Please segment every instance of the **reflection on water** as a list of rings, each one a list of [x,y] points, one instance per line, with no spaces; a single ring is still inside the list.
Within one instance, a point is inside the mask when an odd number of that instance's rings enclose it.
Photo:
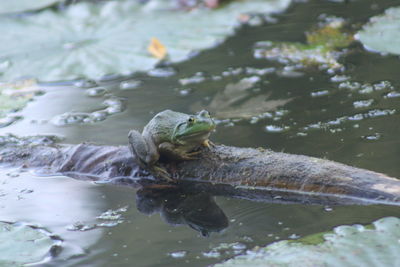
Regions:
[[[172,225],[180,225],[185,224],[199,232],[204,236],[209,236],[210,232],[219,232],[228,226],[228,220],[222,209],[216,204],[212,196],[206,192],[188,193],[180,188],[168,187],[166,188],[160,187],[156,186],[142,188],[137,192],[136,199],[136,204],[139,211],[145,214],[151,214],[157,212],[159,212],[165,221]]]

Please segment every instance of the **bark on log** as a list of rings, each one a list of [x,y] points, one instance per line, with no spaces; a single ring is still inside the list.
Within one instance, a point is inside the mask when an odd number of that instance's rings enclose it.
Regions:
[[[219,145],[210,149],[203,149],[200,158],[196,160],[177,163],[162,163],[173,175],[179,182],[175,185],[184,188],[186,192],[204,190],[214,195],[225,195],[263,201],[317,204],[377,204],[400,205],[400,180],[375,172],[353,167],[327,160],[312,157],[275,152],[269,150],[246,148],[241,148]],[[46,174],[61,174],[79,179],[99,181],[133,185],[152,183],[163,184],[161,180],[154,180],[152,176],[137,166],[127,146],[101,146],[89,144],[71,145],[56,144],[53,140],[46,137],[39,139],[19,139],[11,136],[0,140],[0,162],[5,166],[19,166],[25,168],[34,168]]]

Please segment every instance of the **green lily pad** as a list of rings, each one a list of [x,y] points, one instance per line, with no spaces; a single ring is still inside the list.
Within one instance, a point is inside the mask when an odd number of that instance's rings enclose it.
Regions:
[[[395,7],[386,10],[384,14],[379,16],[373,17],[370,20],[356,36],[357,39],[362,42],[366,49],[377,51],[383,53],[390,53],[400,55],[400,7]]]
[[[334,70],[342,68],[344,66],[338,62],[339,57],[346,53],[340,51],[339,49],[349,46],[353,41],[353,36],[343,30],[345,24],[342,19],[336,18],[322,27],[307,33],[306,34],[307,43],[273,42],[259,42],[255,50],[254,55],[257,58],[264,58],[285,63],[292,63],[301,64],[306,67],[309,66],[318,66],[321,68]]]
[[[21,224],[15,224],[3,222],[0,222],[0,266],[19,266],[30,263],[36,263],[44,260],[46,257],[50,256],[50,250],[55,246],[57,242],[49,237],[49,234],[42,230]]]
[[[345,266],[400,266],[400,256],[398,252],[400,248],[399,237],[400,239],[400,219],[392,217],[387,217],[374,222],[372,227],[368,226],[355,225],[351,226],[341,226],[334,228],[333,232],[317,234],[294,241],[282,241],[274,243],[265,247],[250,251],[245,255],[238,256],[221,264],[214,265],[221,267],[236,266],[272,266],[276,267],[283,266],[287,267],[294,266],[314,267]]]
[[[15,83],[10,83],[0,84],[0,128],[7,126],[11,124],[17,120],[22,118],[14,113],[14,112],[19,110],[23,108],[26,104],[28,102],[34,98],[38,94],[42,93],[42,90],[39,88],[34,80],[25,80],[23,81],[19,81]]]
[[[14,0],[10,1],[2,1],[1,5],[0,6],[0,14],[12,13],[16,13],[21,12],[30,11],[44,8],[60,1],[61,0]]]
[[[291,0],[256,0],[234,1],[218,9],[195,9],[191,11],[175,10],[172,5],[173,1],[160,1],[154,0],[141,5],[138,1],[109,1],[101,4],[85,3],[80,3],[73,5],[61,12],[49,10],[30,16],[15,18],[0,18],[0,80],[8,81],[22,77],[33,77],[43,81],[53,81],[86,78],[95,79],[107,74],[128,74],[138,71],[145,71],[153,68],[160,61],[148,52],[148,47],[152,38],[156,38],[166,47],[169,60],[173,62],[177,62],[188,59],[192,51],[197,51],[208,48],[222,41],[234,32],[241,14],[254,12],[261,13],[267,13],[283,11],[289,4]]]

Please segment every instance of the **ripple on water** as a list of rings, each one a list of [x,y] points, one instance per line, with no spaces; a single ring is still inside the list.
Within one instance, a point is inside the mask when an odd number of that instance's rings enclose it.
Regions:
[[[98,85],[95,81],[91,80],[79,80],[74,83],[74,86],[81,88],[88,88],[97,87]]]
[[[373,99],[369,99],[367,100],[363,100],[355,101],[353,102],[353,106],[356,108],[362,108],[371,106],[374,101]]]
[[[170,256],[173,258],[184,258],[186,256],[188,252],[186,251],[175,251],[177,252],[173,252],[169,253],[169,257]]]
[[[106,89],[102,87],[96,87],[87,89],[86,88],[85,95],[92,97],[96,97],[103,96],[106,92],[107,94],[107,89]]]
[[[125,206],[115,210],[110,209],[104,212],[98,216],[96,218],[98,222],[94,223],[90,223],[79,221],[67,226],[66,229],[70,231],[87,231],[101,227],[107,227],[105,228],[113,227],[124,222],[125,221],[122,215],[124,213],[128,210],[128,206]]]
[[[380,139],[382,135],[379,133],[374,133],[376,134],[362,136],[362,137],[364,140],[375,141]]]
[[[393,90],[394,88],[392,84],[388,81],[382,81],[371,84],[369,83],[362,83],[354,81],[343,81],[345,82],[341,82],[338,86],[339,89],[347,89],[352,91],[356,91],[361,94],[370,94],[377,91],[382,91]]]
[[[177,72],[174,68],[170,67],[166,67],[162,68],[156,68],[151,70],[147,72],[147,76],[148,75],[152,77],[169,77],[175,75]]]
[[[400,92],[392,91],[390,92],[384,96],[386,97],[384,98],[395,98],[400,97]]]
[[[318,97],[325,96],[329,94],[329,91],[327,90],[319,90],[321,91],[311,92],[310,96],[311,94],[311,97]]]
[[[345,116],[324,122],[319,122],[310,124],[305,127],[302,128],[303,131],[306,131],[318,129],[325,129],[334,126],[340,125],[346,122],[353,121],[359,121],[370,118],[375,118],[379,117],[392,115],[396,113],[396,109],[374,109],[364,113],[355,114],[350,116]]]
[[[138,88],[142,83],[141,81],[135,80],[130,80],[126,81],[122,81],[119,86],[120,89],[123,90],[130,90]]]
[[[103,101],[104,108],[96,111],[90,112],[67,112],[60,115],[55,116],[51,121],[54,125],[59,126],[63,126],[77,124],[96,123],[94,122],[102,121],[106,119],[111,115],[115,114],[120,113],[125,110],[125,104],[123,99],[115,97],[111,97]]]
[[[270,133],[280,133],[286,131],[290,129],[290,127],[286,126],[269,125],[268,124],[265,128],[266,131]]]

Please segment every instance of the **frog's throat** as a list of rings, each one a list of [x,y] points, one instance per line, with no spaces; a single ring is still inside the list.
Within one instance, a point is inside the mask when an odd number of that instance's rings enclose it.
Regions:
[[[174,128],[172,135],[172,142],[177,143],[179,143],[177,135],[178,130],[180,126],[184,124],[185,123],[181,123],[177,124]]]
[[[189,139],[192,137],[201,136],[206,134],[210,132],[210,130],[206,129],[208,130],[197,131],[190,134],[180,135],[178,135],[179,128],[182,127],[180,126],[186,123],[181,123],[177,125],[174,128],[172,135],[172,142],[177,143],[184,143],[179,140],[180,139]]]

